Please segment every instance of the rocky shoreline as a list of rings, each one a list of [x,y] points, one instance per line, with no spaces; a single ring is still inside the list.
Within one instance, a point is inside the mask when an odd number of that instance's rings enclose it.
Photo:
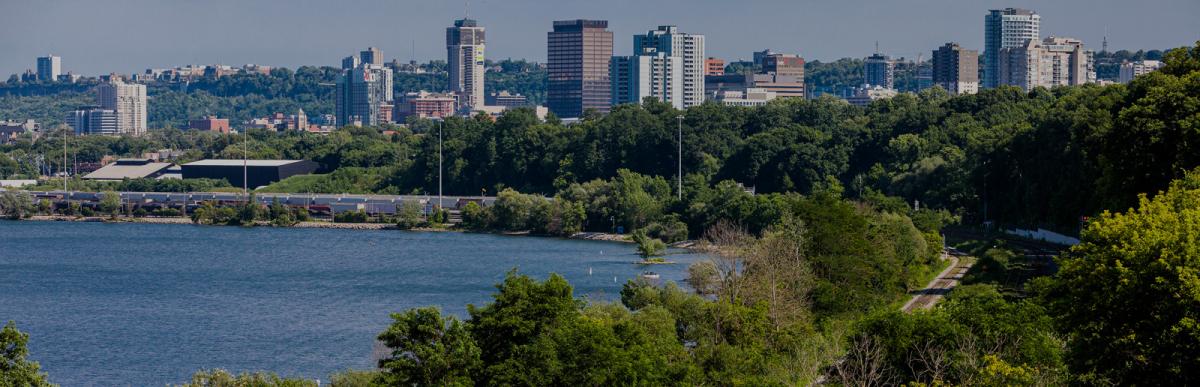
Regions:
[[[115,218],[94,216],[90,217],[55,215],[35,215],[22,220],[35,221],[91,222],[129,223],[189,225],[194,224],[190,218],[182,217],[119,217]],[[307,221],[297,223],[289,227],[298,228],[321,229],[364,230],[374,231],[383,230],[401,230],[396,225],[383,223],[339,223],[319,221]],[[566,237],[566,239],[588,240],[623,243],[634,243],[627,235],[596,232],[579,232]],[[457,230],[442,228],[424,227],[411,229],[406,231],[429,232],[462,232]],[[536,236],[526,232],[505,232],[499,234],[519,236]],[[272,226],[267,222],[258,222],[258,226]],[[687,246],[680,246],[678,242],[671,247],[689,247]]]

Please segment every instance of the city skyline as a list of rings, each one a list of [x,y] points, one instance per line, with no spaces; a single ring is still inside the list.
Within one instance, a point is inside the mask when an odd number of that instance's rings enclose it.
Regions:
[[[1105,35],[1111,49],[1162,49],[1190,45],[1200,34],[1200,26],[1190,21],[1200,10],[1200,3],[1183,0],[1160,0],[1147,3],[1072,0],[1043,3],[1031,1],[988,1],[961,3],[950,0],[926,0],[916,4],[870,3],[865,1],[808,4],[786,1],[754,1],[743,3],[673,0],[645,4],[626,0],[562,3],[539,0],[471,1],[468,16],[489,27],[488,59],[514,58],[545,62],[545,35],[554,21],[580,18],[608,20],[615,37],[614,52],[632,52],[630,37],[660,25],[675,25],[687,32],[706,35],[708,55],[729,60],[750,59],[751,52],[766,48],[799,54],[809,60],[830,61],[845,57],[862,58],[871,54],[878,40],[881,52],[894,58],[929,58],[932,50],[950,41],[983,51],[983,19],[989,9],[1016,7],[1032,9],[1043,17],[1041,36],[1066,36],[1083,39],[1088,49],[1098,51]],[[0,28],[0,35],[21,38],[0,40],[0,75],[17,74],[36,67],[35,58],[47,55],[62,56],[62,71],[83,74],[130,73],[189,64],[256,64],[294,68],[301,65],[338,66],[337,60],[358,47],[381,47],[387,62],[392,59],[425,61],[445,58],[445,25],[468,14],[464,3],[360,0],[341,4],[312,1],[282,2],[269,1],[157,2],[142,0],[32,2],[6,1],[0,9],[13,17]],[[120,20],[122,28],[105,28],[114,20]],[[930,11],[942,17],[929,20]],[[627,12],[635,8],[646,12]]]

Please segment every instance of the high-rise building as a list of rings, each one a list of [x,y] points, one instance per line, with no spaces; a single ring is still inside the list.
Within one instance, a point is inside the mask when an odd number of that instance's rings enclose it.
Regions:
[[[147,102],[146,85],[125,83],[118,77],[112,77],[109,82],[100,84],[96,89],[98,103],[100,108],[115,111],[117,118],[117,130],[119,134],[141,135],[147,131]]]
[[[60,74],[62,74],[61,67],[61,57],[52,55],[37,58],[37,79],[44,82],[48,81],[50,82],[57,81]]]
[[[87,135],[91,134],[106,135],[117,135],[121,134],[118,125],[118,115],[116,111],[93,106],[79,109],[72,112],[66,117],[65,121],[73,130],[78,135]]]
[[[479,27],[476,21],[471,19],[455,20],[453,27],[448,27],[446,31],[447,59],[450,91],[459,95],[459,101],[462,108],[467,109],[484,106],[485,102],[484,88],[485,60],[485,31],[483,27]]]
[[[652,49],[659,53],[672,57],[682,58],[683,73],[676,87],[682,87],[682,107],[685,108],[702,104],[705,98],[704,87],[704,78],[706,71],[705,36],[679,32],[677,26],[661,26],[643,35],[634,35],[634,54],[639,55],[648,49]]]
[[[725,74],[725,61],[721,59],[717,58],[710,57],[705,60],[705,69],[706,67],[705,76],[719,76]],[[707,88],[706,91],[707,94]]]
[[[383,53],[382,55],[381,49],[374,47],[370,47],[365,50],[360,52],[360,60],[362,64],[368,64],[378,66],[383,66],[384,62]]]
[[[579,118],[586,110],[593,109],[602,113],[608,113],[611,105],[611,87],[609,71],[609,64],[612,56],[613,38],[612,32],[607,30],[607,20],[583,20],[554,21],[553,30],[548,33],[547,62],[548,77],[547,104],[550,111],[562,118]]]
[[[1138,60],[1140,61],[1126,62],[1121,64],[1118,79],[1120,83],[1130,83],[1134,78],[1157,70],[1164,66],[1163,62],[1155,60]]]
[[[864,68],[865,84],[869,86],[877,86],[889,89],[894,89],[894,69],[895,63],[887,56],[877,53],[865,59]]]
[[[386,123],[390,117],[382,112],[393,104],[392,71],[383,67],[364,63],[358,67],[344,71],[338,79],[336,85],[335,105],[336,111],[336,122],[340,125],[346,126],[355,125],[364,125],[371,126]]]
[[[940,86],[952,94],[972,94],[978,92],[978,52],[974,50],[966,50],[956,43],[947,43],[938,49],[933,51],[933,57],[932,78],[933,84]]]
[[[644,98],[651,97],[670,104],[679,109],[684,108],[684,90],[681,86],[683,75],[683,58],[656,51],[654,48],[645,48],[641,54],[632,56],[614,56],[611,61],[612,105],[632,103],[641,103]]]
[[[1040,15],[1031,10],[1012,8],[1007,8],[1002,10],[990,10],[985,19],[985,44],[983,78],[982,82],[984,88],[993,88],[1000,85],[1000,57],[1002,49],[1023,47],[1027,45],[1031,40],[1035,42],[1040,39]]]
[[[805,98],[804,69],[804,59],[795,55],[773,53],[762,58],[762,69],[759,73],[746,75],[745,88],[757,88],[776,93],[779,98]]]
[[[361,64],[361,59],[357,56],[350,55],[342,59],[341,66],[342,70],[348,70],[353,69],[357,67]]]
[[[1017,86],[1027,91],[1037,87],[1050,87],[1094,83],[1096,78],[1093,61],[1093,53],[1084,49],[1083,43],[1077,39],[1056,37],[1048,37],[1042,41],[1030,40],[1022,47],[1000,49],[998,72],[999,72],[999,84]]]

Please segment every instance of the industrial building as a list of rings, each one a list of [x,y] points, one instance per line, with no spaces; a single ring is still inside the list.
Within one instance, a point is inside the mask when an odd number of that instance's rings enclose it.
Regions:
[[[318,168],[318,164],[314,162],[305,160],[247,160],[225,159],[208,159],[182,165],[182,174],[184,179],[204,178],[228,180],[231,185],[238,187],[243,186],[243,176],[246,176],[247,184],[250,189],[268,185],[294,175],[311,174]]]
[[[172,167],[176,164],[164,162],[155,162],[150,159],[119,159],[117,161],[100,168],[95,171],[84,176],[83,179],[87,180],[110,181],[120,181],[126,179],[131,179],[148,178],[152,179],[171,178],[177,178],[180,176],[171,174]]]

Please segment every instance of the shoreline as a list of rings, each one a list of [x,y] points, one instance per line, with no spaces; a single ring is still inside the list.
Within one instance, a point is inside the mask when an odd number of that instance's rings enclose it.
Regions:
[[[387,230],[421,232],[444,232],[477,233],[510,236],[553,238],[572,240],[584,240],[628,244],[634,243],[628,235],[597,232],[580,232],[565,236],[534,235],[528,232],[506,232],[500,231],[488,232],[432,227],[421,227],[409,229],[401,229],[394,224],[382,223],[341,223],[318,221],[306,221],[283,227],[275,227],[266,222],[258,221],[256,227],[356,230],[379,231]],[[196,225],[191,219],[186,217],[121,217],[113,218],[101,216],[84,217],[80,216],[54,215],[34,215],[27,218],[19,219],[15,221],[112,223],[162,224],[173,225]],[[687,246],[674,246],[692,242],[693,241],[676,242],[671,247],[687,249]]]

